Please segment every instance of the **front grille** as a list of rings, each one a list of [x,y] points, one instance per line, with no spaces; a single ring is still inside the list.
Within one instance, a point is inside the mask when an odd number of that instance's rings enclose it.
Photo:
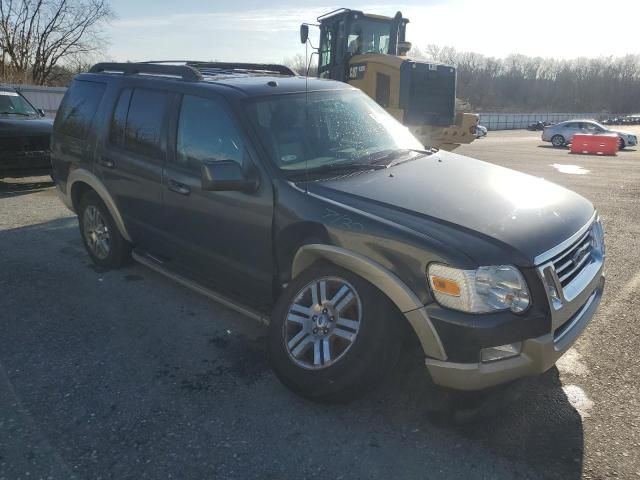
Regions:
[[[49,150],[50,139],[49,135],[37,135],[32,136],[20,136],[0,138],[0,150],[6,152],[21,152],[44,151]]]
[[[553,266],[560,282],[563,288],[569,284],[588,264],[591,260],[593,247],[593,232],[591,227],[573,244],[564,251],[552,259]]]

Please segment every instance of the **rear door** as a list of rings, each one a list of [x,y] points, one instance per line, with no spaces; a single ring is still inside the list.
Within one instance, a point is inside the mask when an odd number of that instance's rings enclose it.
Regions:
[[[139,86],[134,84],[120,89],[116,94],[116,99],[102,147],[96,157],[97,169],[100,175],[116,203],[134,242],[152,252],[158,247],[154,244],[159,240],[158,229],[162,212],[162,175],[167,152],[166,131],[167,108],[171,93]]]
[[[206,97],[186,94],[179,99],[177,113],[173,118],[170,134],[170,153],[164,176],[164,201],[163,230],[171,239],[173,260],[201,279],[212,281],[215,287],[229,292],[254,304],[262,305],[271,302],[273,267],[272,236],[273,199],[272,185],[266,173],[255,160],[256,155],[236,116],[223,99],[216,96]],[[231,160],[240,164],[245,171],[252,171],[260,177],[258,190],[252,193],[237,191],[206,191],[201,188],[201,167],[204,162],[215,162],[221,160]]]

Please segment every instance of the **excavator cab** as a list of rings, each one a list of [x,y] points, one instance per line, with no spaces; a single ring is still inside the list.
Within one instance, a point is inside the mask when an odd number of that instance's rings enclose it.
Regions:
[[[320,33],[318,76],[348,83],[362,90],[375,100],[392,115],[407,126],[427,146],[452,149],[461,143],[468,143],[474,139],[478,116],[470,114],[456,114],[456,71],[454,66],[412,60],[406,56],[412,45],[405,39],[408,20],[399,12],[393,17],[374,15],[343,8],[318,17]],[[301,29],[301,41],[306,42],[309,28],[305,24]]]

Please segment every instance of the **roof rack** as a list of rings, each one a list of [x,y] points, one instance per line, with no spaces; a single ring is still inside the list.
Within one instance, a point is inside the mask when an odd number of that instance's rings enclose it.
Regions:
[[[298,74],[292,69],[284,65],[276,64],[249,63],[237,62],[218,62],[196,61],[184,61],[185,65],[196,69],[204,73],[242,72],[263,73],[274,73],[287,76],[297,76]],[[160,64],[167,63],[177,63],[177,61],[160,61],[152,63]],[[215,70],[211,72],[205,72],[208,70]]]
[[[161,75],[175,77],[179,77],[186,82],[196,82],[204,79],[199,71],[187,65],[167,65],[155,63],[98,63],[89,70],[90,73],[115,72],[119,72],[125,75],[145,74],[156,75]]]

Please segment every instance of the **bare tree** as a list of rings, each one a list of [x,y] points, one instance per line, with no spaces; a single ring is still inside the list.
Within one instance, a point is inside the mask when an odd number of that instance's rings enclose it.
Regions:
[[[104,43],[102,28],[114,15],[108,0],[0,0],[0,47],[4,61],[3,65],[9,67],[21,76],[24,82],[30,76],[33,83],[45,85],[58,65],[69,59],[78,59],[99,49]]]
[[[285,58],[282,63],[288,66],[294,70],[299,74],[306,77],[308,71],[308,76],[313,77],[317,75],[317,55],[314,55],[311,59],[306,59],[304,55],[300,54],[297,54],[290,58]]]

